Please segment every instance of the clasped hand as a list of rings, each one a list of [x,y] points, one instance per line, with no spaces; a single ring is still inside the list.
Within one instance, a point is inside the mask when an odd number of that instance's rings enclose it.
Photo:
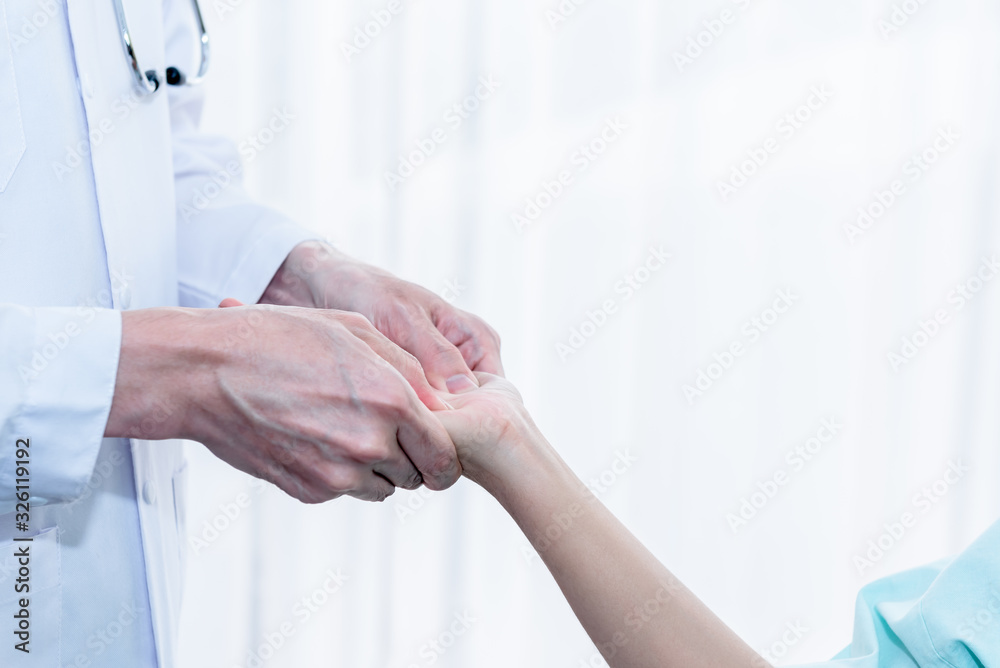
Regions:
[[[489,405],[502,373],[497,334],[476,316],[460,311],[429,291],[341,255],[326,245],[307,245],[295,250],[272,282],[259,305],[247,306],[229,298],[221,304],[229,332],[252,319],[252,336],[222,350],[222,361],[214,366],[212,393],[188,411],[187,433],[234,467],[269,481],[303,502],[318,503],[345,495],[381,502],[399,488],[413,489],[423,484],[436,491],[452,485],[462,473],[461,455],[468,445],[488,441],[494,413],[474,418],[470,408]],[[467,473],[474,477],[478,471],[474,457]],[[479,391],[481,381],[491,386]],[[454,429],[454,440],[444,426]]]

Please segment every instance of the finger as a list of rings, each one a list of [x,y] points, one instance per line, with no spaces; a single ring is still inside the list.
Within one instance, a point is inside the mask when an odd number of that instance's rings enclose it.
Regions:
[[[421,315],[416,321],[412,321],[406,329],[398,332],[397,342],[404,349],[416,357],[423,369],[429,383],[438,390],[448,390],[452,395],[476,389],[478,385],[472,372],[462,354],[437,328],[429,317]]]
[[[347,495],[364,501],[382,501],[392,495],[396,487],[384,477],[373,472],[371,466],[347,461],[323,461],[306,470],[300,471],[305,498],[297,497],[309,503],[320,503]]]
[[[220,303],[219,308],[226,308],[244,306],[244,304],[238,300],[234,298],[226,298]]]
[[[412,414],[403,416],[397,429],[397,442],[422,475],[424,483],[431,490],[438,491],[446,489],[456,482],[462,473],[454,444],[441,423],[426,407],[420,404],[415,404]]]
[[[413,356],[401,349],[376,330],[365,320],[366,325],[359,322],[352,332],[402,376],[399,388],[406,394],[392,402],[397,420],[396,440],[402,450],[420,473],[426,486],[435,490],[446,489],[462,475],[454,445],[441,424],[430,410],[449,410],[448,406],[428,383],[419,364]],[[369,368],[373,380],[383,375],[387,369],[376,368],[372,364]]]
[[[359,486],[349,492],[348,495],[363,501],[376,502],[383,502],[395,492],[396,486],[384,477],[375,472],[370,472],[363,477]]]
[[[435,390],[435,394],[441,401],[444,406],[446,411],[455,410],[455,406],[448,402],[449,398],[453,396],[452,394],[446,391]],[[435,411],[436,415],[442,411]]]
[[[475,374],[481,386],[493,386],[500,385],[509,386],[511,385],[510,381],[506,381],[504,377],[496,373],[485,371],[477,371]]]
[[[476,316],[460,311],[446,311],[433,314],[435,326],[450,343],[459,350],[468,368],[474,372],[481,371],[503,376],[504,372],[500,354],[500,337],[490,326]]]
[[[477,339],[469,339],[458,347],[474,373],[487,373],[502,377],[505,375],[498,347],[485,348]]]
[[[398,442],[393,442],[390,447],[391,454],[385,460],[375,463],[372,468],[373,472],[386,479],[396,487],[411,490],[419,488],[424,482],[421,474],[405,454]]]
[[[327,458],[323,457],[313,465],[320,475],[320,481],[334,490],[353,490],[356,486],[360,475],[366,477],[370,471],[380,475],[395,486],[410,489],[417,489],[423,482],[421,474],[403,450],[396,437],[398,417],[413,412],[413,405],[426,410],[400,376],[384,362],[380,362],[383,374],[388,374],[395,386],[380,392],[381,397],[374,406],[379,410],[376,425],[371,429],[355,430],[349,444],[342,447],[343,453]]]
[[[459,394],[477,389],[478,383],[461,352],[449,341],[428,321],[422,337],[416,342],[413,352],[423,367],[430,384],[439,389],[446,389],[453,394]]]
[[[369,324],[367,327],[356,328],[353,333],[370,347],[374,353],[387,362],[401,374],[423,404],[431,410],[443,410],[447,408],[429,383],[419,362],[411,355],[390,340]]]
[[[475,374],[480,385],[480,392],[497,393],[507,394],[519,401],[523,402],[523,398],[518,389],[508,380],[503,376],[477,371]],[[478,395],[473,393],[466,395],[456,395],[442,394],[441,399],[446,402],[450,402],[450,411],[456,411],[461,412],[470,402],[475,400]],[[449,411],[434,414],[440,421],[444,421],[448,415]]]
[[[315,471],[311,471],[305,476],[296,470],[297,467],[288,467],[276,461],[267,464],[266,472],[262,472],[258,477],[276,486],[290,496],[303,503],[310,504],[319,504],[337,498],[342,495],[342,491],[332,491],[330,486],[322,479],[317,476]]]

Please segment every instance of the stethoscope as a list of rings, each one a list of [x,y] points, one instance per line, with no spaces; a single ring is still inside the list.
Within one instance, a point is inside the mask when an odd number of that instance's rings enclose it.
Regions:
[[[121,37],[126,58],[132,71],[136,86],[139,92],[145,96],[156,92],[160,86],[159,76],[155,70],[143,70],[139,63],[134,51],[132,39],[123,5],[123,0],[114,0],[119,30]],[[198,0],[192,0],[195,15],[200,35],[201,58],[199,70],[195,77],[186,77],[178,68],[171,66],[166,69],[165,75],[166,83],[175,86],[200,84],[208,70],[210,52],[209,39]]]

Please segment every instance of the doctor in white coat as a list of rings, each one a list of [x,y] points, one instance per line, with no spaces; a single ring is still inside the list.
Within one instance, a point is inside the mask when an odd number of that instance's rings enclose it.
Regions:
[[[463,391],[476,383],[472,371],[502,372],[497,336],[486,324],[423,289],[344,256],[287,219],[248,200],[239,185],[238,153],[230,143],[199,135],[200,87],[168,84],[170,66],[192,77],[198,72],[199,29],[191,0],[124,0],[138,73],[154,70],[159,90],[140,94],[136,73],[125,55],[113,0],[0,0],[0,417],[0,666],[97,667],[172,666],[182,567],[184,465],[178,438],[198,440],[226,461],[311,504],[346,494],[381,501],[397,487],[444,489],[461,473],[452,444],[431,411],[445,409],[431,388]],[[217,309],[227,297],[253,306]]]

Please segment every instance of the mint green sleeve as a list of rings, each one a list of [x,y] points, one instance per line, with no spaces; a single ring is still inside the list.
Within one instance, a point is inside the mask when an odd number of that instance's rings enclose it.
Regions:
[[[857,598],[854,633],[852,644],[831,661],[813,664],[808,664],[808,668],[977,668],[1000,666],[1000,521],[957,557],[881,579],[864,587]]]

